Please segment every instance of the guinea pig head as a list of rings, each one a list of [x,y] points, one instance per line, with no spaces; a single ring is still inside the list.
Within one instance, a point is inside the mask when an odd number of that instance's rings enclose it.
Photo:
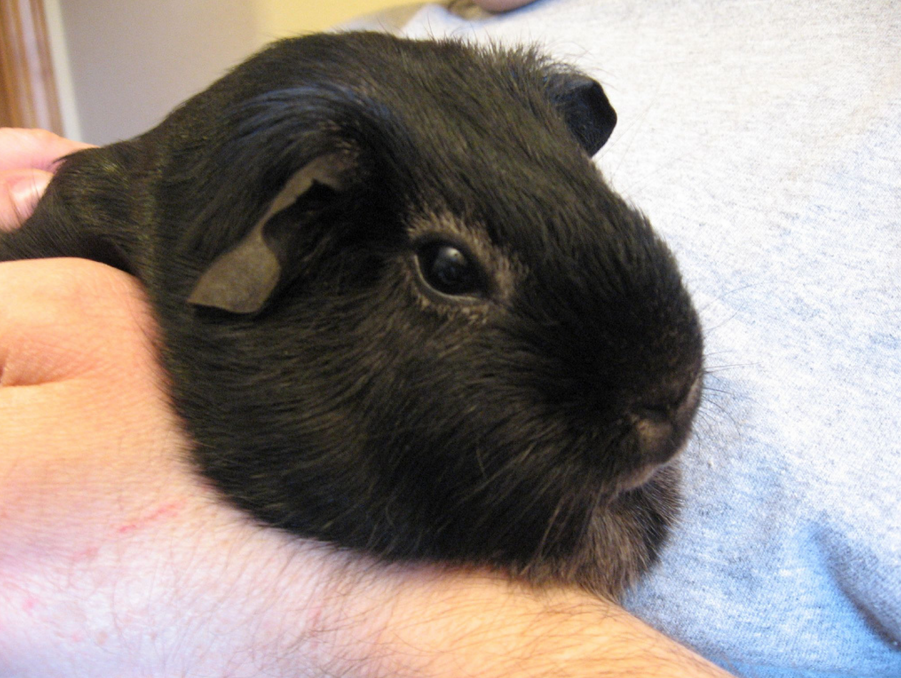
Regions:
[[[164,305],[166,343],[184,349],[166,352],[177,401],[197,442],[200,467],[230,498],[262,520],[297,533],[393,557],[498,564],[540,578],[571,570],[598,590],[618,590],[631,575],[614,566],[613,550],[627,549],[634,564],[647,562],[674,509],[672,459],[685,443],[701,393],[702,341],[698,320],[672,255],[644,218],[611,190],[589,158],[611,132],[615,117],[599,84],[583,76],[549,68],[535,57],[447,46],[443,60],[421,57],[414,46],[401,67],[330,77],[328,83],[288,87],[256,96],[231,109],[235,133],[205,160],[229,175],[213,193],[263,197],[202,210],[179,245],[195,263],[178,299]],[[226,221],[229,238],[214,242],[207,234],[214,220]],[[610,574],[584,575],[609,564]]]

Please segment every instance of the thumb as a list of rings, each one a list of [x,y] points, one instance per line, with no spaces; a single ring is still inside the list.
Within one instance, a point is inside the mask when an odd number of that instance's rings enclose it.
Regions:
[[[48,171],[33,169],[15,169],[0,172],[0,232],[14,230],[31,215],[38,201],[43,194],[52,176]]]

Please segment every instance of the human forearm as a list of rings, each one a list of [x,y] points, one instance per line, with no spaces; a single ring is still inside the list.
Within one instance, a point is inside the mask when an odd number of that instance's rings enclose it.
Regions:
[[[342,619],[362,622],[359,642],[346,650],[347,668],[359,667],[366,670],[350,674],[361,678],[392,677],[464,678],[475,675],[484,678],[551,676],[558,678],[609,676],[726,676],[726,673],[642,623],[617,606],[578,591],[555,588],[543,590],[528,589],[491,574],[468,571],[399,568],[394,572],[382,572],[368,585],[364,574],[353,596],[335,608]]]

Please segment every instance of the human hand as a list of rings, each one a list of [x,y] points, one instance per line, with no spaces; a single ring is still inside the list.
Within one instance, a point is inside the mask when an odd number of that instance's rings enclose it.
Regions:
[[[154,326],[140,288],[131,277],[105,266],[77,259],[3,263],[0,267],[0,540],[0,676],[57,676],[158,675],[167,669],[178,675],[224,675],[241,654],[278,643],[262,631],[273,624],[272,612],[302,631],[313,625],[305,623],[307,588],[317,570],[313,562],[278,532],[258,529],[220,503],[190,469],[186,459],[187,442],[166,400],[153,346]],[[298,607],[290,613],[272,602],[274,596],[286,596]]]
[[[611,604],[570,589],[530,590],[483,571],[376,564],[363,555],[344,553],[255,524],[228,505],[196,474],[189,461],[189,443],[166,398],[165,378],[156,362],[155,325],[141,288],[131,276],[100,264],[74,259],[0,263],[0,537],[0,676],[65,677],[323,675],[360,676],[584,676],[621,671],[623,675],[658,675],[663,661],[669,675],[715,675],[713,669]]]

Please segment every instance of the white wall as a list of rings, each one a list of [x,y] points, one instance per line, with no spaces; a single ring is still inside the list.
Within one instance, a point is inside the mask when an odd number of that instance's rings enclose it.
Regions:
[[[358,15],[397,5],[406,4],[404,0],[116,0],[45,0],[67,136],[99,144],[133,136],[153,126],[181,101],[201,89],[275,37],[323,29]]]

